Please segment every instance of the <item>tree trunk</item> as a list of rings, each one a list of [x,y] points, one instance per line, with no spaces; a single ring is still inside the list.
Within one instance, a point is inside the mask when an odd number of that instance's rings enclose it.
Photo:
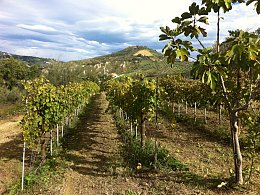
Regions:
[[[231,132],[232,136],[233,152],[234,162],[235,170],[235,174],[236,184],[238,185],[242,185],[243,183],[242,166],[242,156],[240,148],[239,139],[239,130],[238,123],[239,119],[238,116],[238,112],[231,112],[230,117]]]
[[[143,147],[145,143],[145,115],[144,117],[143,113],[141,113],[141,123],[140,127],[141,133],[140,131],[141,135],[141,146]]]
[[[41,143],[41,163],[42,165],[45,164],[46,160],[46,151],[48,140],[48,138],[45,138],[45,134],[44,133]]]

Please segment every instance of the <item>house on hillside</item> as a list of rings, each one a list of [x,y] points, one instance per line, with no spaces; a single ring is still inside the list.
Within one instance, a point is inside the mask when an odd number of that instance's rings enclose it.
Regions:
[[[110,74],[112,78],[118,78],[119,76],[119,75],[115,73],[112,73]]]

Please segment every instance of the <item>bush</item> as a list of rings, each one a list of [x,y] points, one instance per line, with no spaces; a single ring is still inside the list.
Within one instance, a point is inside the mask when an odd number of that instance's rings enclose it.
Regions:
[[[147,141],[143,147],[142,147],[139,139],[135,139],[131,136],[129,131],[126,131],[127,127],[126,123],[125,123],[124,119],[120,118],[118,114],[118,112],[114,112],[114,117],[118,130],[121,135],[124,142],[123,146],[122,144],[121,154],[125,160],[128,165],[134,169],[141,169],[143,168],[148,169],[152,169],[155,167],[154,161],[155,151],[155,147],[154,142],[150,141]],[[157,161],[157,165],[155,166],[160,169],[170,169],[175,171],[177,170],[181,170],[186,171],[188,170],[187,166],[183,164],[179,161],[173,157],[167,149],[160,146],[158,146]]]
[[[21,100],[22,98],[22,94],[21,90],[17,87],[14,88],[10,91],[9,92],[7,96],[7,102],[10,103],[14,103]]]
[[[15,87],[11,90],[10,90],[5,87],[0,87],[0,104],[5,104],[9,103],[12,104],[22,99],[22,94],[21,90],[17,87]]]
[[[129,142],[124,145],[122,153],[124,157],[130,165],[133,168],[137,168],[138,170],[138,165],[140,165],[144,168],[146,168],[150,169],[155,167],[154,161],[154,157],[155,153],[154,150],[155,146],[153,142],[150,141],[146,142],[144,146],[142,147],[139,140],[134,140],[131,142]],[[157,163],[157,167],[161,169],[170,169],[175,171],[178,170],[189,170],[186,166],[176,159],[171,155],[170,154],[168,150],[160,146],[158,146]]]
[[[3,104],[7,102],[7,95],[9,90],[7,88],[3,87],[0,86],[0,104]]]

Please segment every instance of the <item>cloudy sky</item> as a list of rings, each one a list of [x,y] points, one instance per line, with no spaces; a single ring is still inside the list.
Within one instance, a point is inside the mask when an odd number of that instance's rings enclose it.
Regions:
[[[83,59],[106,54],[123,49],[128,46],[137,45],[142,45],[150,47],[159,51],[163,47],[164,43],[157,41],[160,34],[160,26],[172,26],[171,19],[187,10],[189,5],[194,1],[190,0],[0,0],[0,51],[4,51],[21,55],[28,55],[51,58],[65,61]],[[246,7],[245,5],[234,5],[233,9],[230,13],[226,14],[221,24],[222,31],[221,34],[222,39],[228,34],[226,30],[235,29],[255,30],[259,25],[260,18],[253,9],[253,6]],[[209,45],[215,42],[215,18],[213,14],[210,18],[211,25],[208,28],[208,38],[203,41]]]

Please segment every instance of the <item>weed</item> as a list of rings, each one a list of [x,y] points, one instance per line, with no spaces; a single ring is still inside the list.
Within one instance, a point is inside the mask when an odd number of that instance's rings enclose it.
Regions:
[[[124,195],[137,195],[139,194],[131,190],[126,190],[128,191],[125,191]]]
[[[121,150],[121,154],[125,160],[128,165],[135,170],[140,171],[142,171],[146,169],[153,169],[155,166],[155,147],[154,142],[150,141],[146,141],[145,145],[142,147],[139,139],[133,139],[128,131],[126,131],[127,127],[126,122],[115,113],[114,116],[115,121],[123,140],[123,144]],[[160,146],[158,146],[157,161],[156,167],[160,169],[183,170],[188,170],[187,166],[183,164],[172,156],[167,149],[164,148]]]

